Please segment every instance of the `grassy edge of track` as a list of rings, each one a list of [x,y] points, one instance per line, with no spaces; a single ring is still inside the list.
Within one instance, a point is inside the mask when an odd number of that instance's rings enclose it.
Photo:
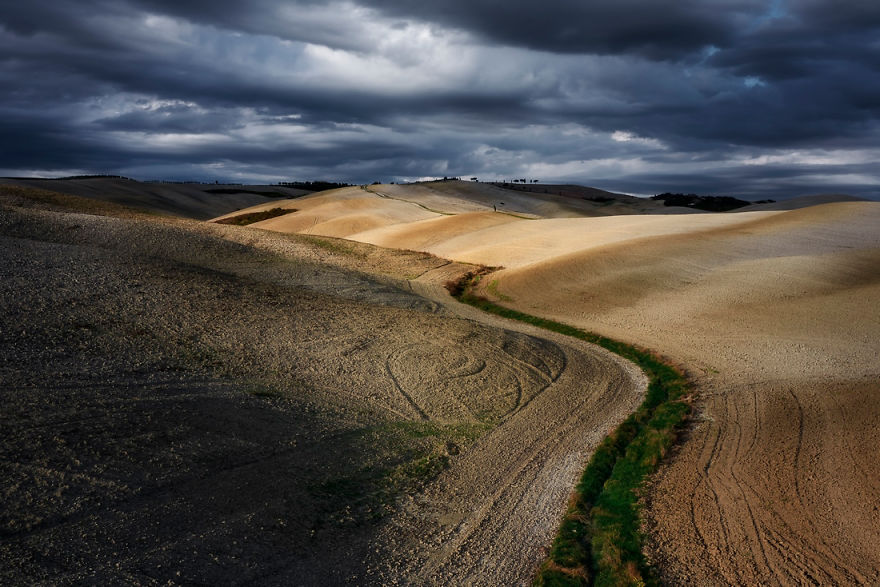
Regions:
[[[477,269],[446,285],[457,300],[485,311],[596,344],[638,365],[649,379],[648,390],[641,405],[600,443],[594,452],[572,494],[569,505],[547,558],[538,571],[534,584],[542,586],[595,585],[648,585],[658,583],[657,573],[648,564],[642,552],[643,538],[640,521],[640,498],[645,485],[675,441],[689,414],[691,386],[685,375],[650,351],[554,321],[534,316],[505,307],[473,294],[473,288],[487,271]]]

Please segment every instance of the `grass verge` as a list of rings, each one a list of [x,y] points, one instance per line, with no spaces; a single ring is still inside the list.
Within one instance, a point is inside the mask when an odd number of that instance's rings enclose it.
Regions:
[[[490,269],[483,268],[468,273],[459,280],[447,283],[447,288],[458,300],[493,314],[517,320],[596,344],[629,360],[639,366],[650,380],[644,401],[622,424],[602,441],[593,454],[574,491],[547,560],[543,563],[535,580],[535,586],[595,585],[604,586],[658,584],[657,576],[642,554],[643,537],[640,530],[640,495],[650,475],[655,471],[675,440],[690,411],[687,399],[691,386],[683,374],[649,351],[558,322],[541,318],[504,307],[472,293],[474,287]]]

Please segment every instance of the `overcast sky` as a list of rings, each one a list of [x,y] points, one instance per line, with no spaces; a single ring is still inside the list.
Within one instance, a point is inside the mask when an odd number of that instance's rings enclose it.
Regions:
[[[547,182],[573,182],[634,194],[680,191],[759,198],[837,192],[878,198],[880,175],[880,0],[479,0],[326,2],[299,0],[0,0],[0,175],[54,176],[90,173],[120,174],[138,179],[192,179],[267,183],[282,180],[404,181],[430,177],[532,178]]]

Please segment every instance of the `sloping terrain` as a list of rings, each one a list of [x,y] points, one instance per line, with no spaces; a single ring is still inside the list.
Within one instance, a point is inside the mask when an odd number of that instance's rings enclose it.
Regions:
[[[534,201],[543,201],[556,203],[578,211],[577,216],[610,216],[636,214],[689,214],[695,211],[687,207],[675,206],[668,207],[662,202],[647,198],[615,193],[591,187],[567,184],[520,184],[502,183],[505,189],[524,193],[518,197],[525,196]],[[554,217],[563,216],[558,214],[542,214],[543,216]]]
[[[281,232],[295,232],[347,238],[361,232],[453,215],[490,212],[503,216],[509,215],[513,218],[572,218],[636,214],[690,214],[694,211],[687,208],[667,207],[658,202],[589,188],[572,191],[575,186],[548,186],[545,194],[543,186],[516,188],[511,184],[507,188],[494,184],[450,180],[415,184],[358,186],[325,191],[295,200],[262,204],[242,211],[224,214],[214,220],[241,213],[256,212],[271,206],[295,208],[299,211],[284,220],[268,221],[255,226]]]
[[[65,179],[44,179],[0,178],[0,185],[13,185],[53,191],[132,207],[153,212],[198,219],[207,219],[239,209],[278,199],[294,198],[309,193],[305,190],[282,186],[219,185],[192,183],[140,182],[122,177],[85,177]]]
[[[0,492],[4,504],[0,525],[0,583],[221,583],[320,584],[354,582],[469,580],[490,584],[527,581],[549,543],[568,492],[596,441],[632,409],[645,390],[641,376],[616,358],[596,348],[493,319],[452,302],[437,284],[462,268],[425,254],[381,250],[367,245],[142,215],[117,207],[24,189],[0,187],[0,396]]]
[[[351,187],[321,192],[310,197],[279,203],[282,208],[292,207],[298,209],[295,213],[257,223],[253,227],[280,232],[309,234],[336,237],[344,237],[380,226],[409,222],[437,216],[437,214],[416,205],[383,197],[359,187]]]
[[[634,234],[644,236],[681,233],[735,225],[769,213],[755,213],[740,215],[725,215],[703,214],[688,215],[686,222],[678,215],[633,215],[591,218],[561,218],[521,219],[502,214],[484,213],[480,215],[470,214],[398,225],[352,234],[349,238],[381,246],[428,251],[439,256],[465,262],[512,268],[521,268],[596,247],[630,240]]]
[[[650,496],[647,517],[653,542],[650,553],[668,582],[675,584],[876,583],[880,577],[880,473],[876,456],[880,413],[880,312],[880,203],[834,203],[774,215],[722,229],[634,239],[491,275],[487,295],[503,295],[506,304],[657,349],[689,368],[704,399],[689,437],[660,476]]]
[[[817,196],[748,207],[746,211],[716,214],[569,217],[572,209],[548,208],[543,196],[526,205],[505,195],[519,211],[487,209],[500,193],[444,181],[440,184],[392,187],[397,201],[417,202],[437,212],[435,217],[386,223],[346,237],[383,246],[425,251],[457,261],[504,267],[482,280],[482,294],[508,306],[654,349],[688,369],[702,397],[689,435],[659,477],[647,499],[646,522],[651,538],[649,555],[672,584],[877,583],[880,579],[880,471],[876,452],[880,415],[880,218],[880,204],[842,196]],[[462,200],[484,207],[473,211]],[[537,197],[521,189],[519,198]]]
[[[738,209],[737,212],[742,211],[794,210],[806,207],[830,203],[846,202],[851,201],[865,201],[865,199],[843,194],[819,194],[815,195],[796,197],[776,202],[771,202],[759,204],[754,204]]]
[[[0,549],[6,581],[28,576],[79,581],[168,579],[174,571],[194,581],[219,576],[266,582],[327,581],[506,584],[527,581],[549,540],[574,480],[594,444],[638,402],[641,380],[617,360],[586,345],[500,321],[451,302],[439,285],[466,270],[458,261],[504,267],[482,280],[482,294],[509,306],[657,350],[689,371],[700,394],[696,418],[645,498],[650,557],[670,584],[877,583],[880,579],[880,472],[876,455],[880,425],[880,204],[839,197],[806,198],[741,213],[602,217],[528,193],[485,184],[441,183],[347,188],[257,206],[295,208],[299,211],[253,225],[273,232],[114,213],[114,219],[71,212],[67,201],[6,191],[2,212],[4,405],[4,541]]]

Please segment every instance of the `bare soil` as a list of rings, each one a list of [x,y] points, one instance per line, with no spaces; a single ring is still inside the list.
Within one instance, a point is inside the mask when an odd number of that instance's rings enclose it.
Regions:
[[[515,307],[657,349],[691,371],[701,398],[691,430],[649,491],[645,513],[649,555],[669,584],[876,584],[880,579],[880,461],[877,450],[880,425],[880,269],[880,205],[871,203],[837,203],[797,210],[737,225],[684,234],[634,239],[488,277]],[[555,288],[541,295],[532,295],[549,274],[556,276]]]
[[[204,220],[232,211],[266,202],[270,204],[281,199],[294,198],[310,193],[309,191],[285,186],[223,185],[196,183],[141,182],[125,178],[113,177],[81,177],[83,178],[52,179],[0,178],[0,185],[17,186],[50,191],[94,200],[98,202],[111,203],[159,214]]]
[[[439,285],[479,263],[507,267],[483,280],[483,293],[515,308],[657,350],[689,371],[700,394],[692,426],[645,496],[646,553],[670,584],[880,584],[880,363],[880,204],[829,196],[755,208],[747,214],[589,218],[603,202],[576,203],[479,184],[355,187],[256,207],[297,207],[300,211],[259,224],[268,231],[142,216],[117,208],[4,188],[0,220],[2,447],[2,582],[177,582],[514,584],[527,583],[555,531],[569,491],[595,443],[639,402],[645,382],[631,367],[593,347],[491,317],[451,302]],[[425,252],[384,249],[319,233]],[[632,201],[613,202],[637,213]]]
[[[484,437],[421,494],[413,497],[383,530],[371,562],[370,576],[385,585],[397,582],[438,585],[463,584],[473,585],[528,584],[546,554],[573,488],[591,454],[601,439],[640,404],[647,382],[640,371],[617,356],[580,341],[486,315],[470,307],[458,306],[456,312],[474,319],[485,320],[500,327],[515,328],[537,338],[552,341],[560,352],[549,361],[529,360],[520,366],[540,378],[546,387],[506,421]],[[438,286],[416,284],[428,295],[445,296]]]
[[[438,285],[463,268],[427,254],[382,250],[368,245],[142,215],[73,198],[56,198],[15,187],[0,189],[0,497],[0,583],[231,583],[298,584],[420,582],[525,583],[531,577],[564,509],[567,494],[595,443],[637,404],[645,389],[640,373],[600,349],[488,317],[450,301]]]
[[[374,227],[343,236],[385,246],[422,250],[458,261],[504,267],[482,281],[482,293],[505,305],[656,350],[689,371],[702,398],[687,437],[646,495],[645,528],[649,536],[647,554],[670,584],[880,584],[880,454],[877,450],[880,419],[880,204],[838,195],[813,196],[748,207],[739,213],[659,216],[624,199],[574,204],[572,195],[514,193],[495,186],[442,182],[415,186],[375,186],[374,191],[395,199],[396,218],[383,224],[379,200],[373,202]],[[424,579],[447,567],[426,555],[413,559],[425,561]],[[587,209],[607,204],[611,218],[588,218],[604,211]],[[399,204],[409,202],[414,218],[406,219]],[[416,218],[427,207],[439,212],[432,218]]]

